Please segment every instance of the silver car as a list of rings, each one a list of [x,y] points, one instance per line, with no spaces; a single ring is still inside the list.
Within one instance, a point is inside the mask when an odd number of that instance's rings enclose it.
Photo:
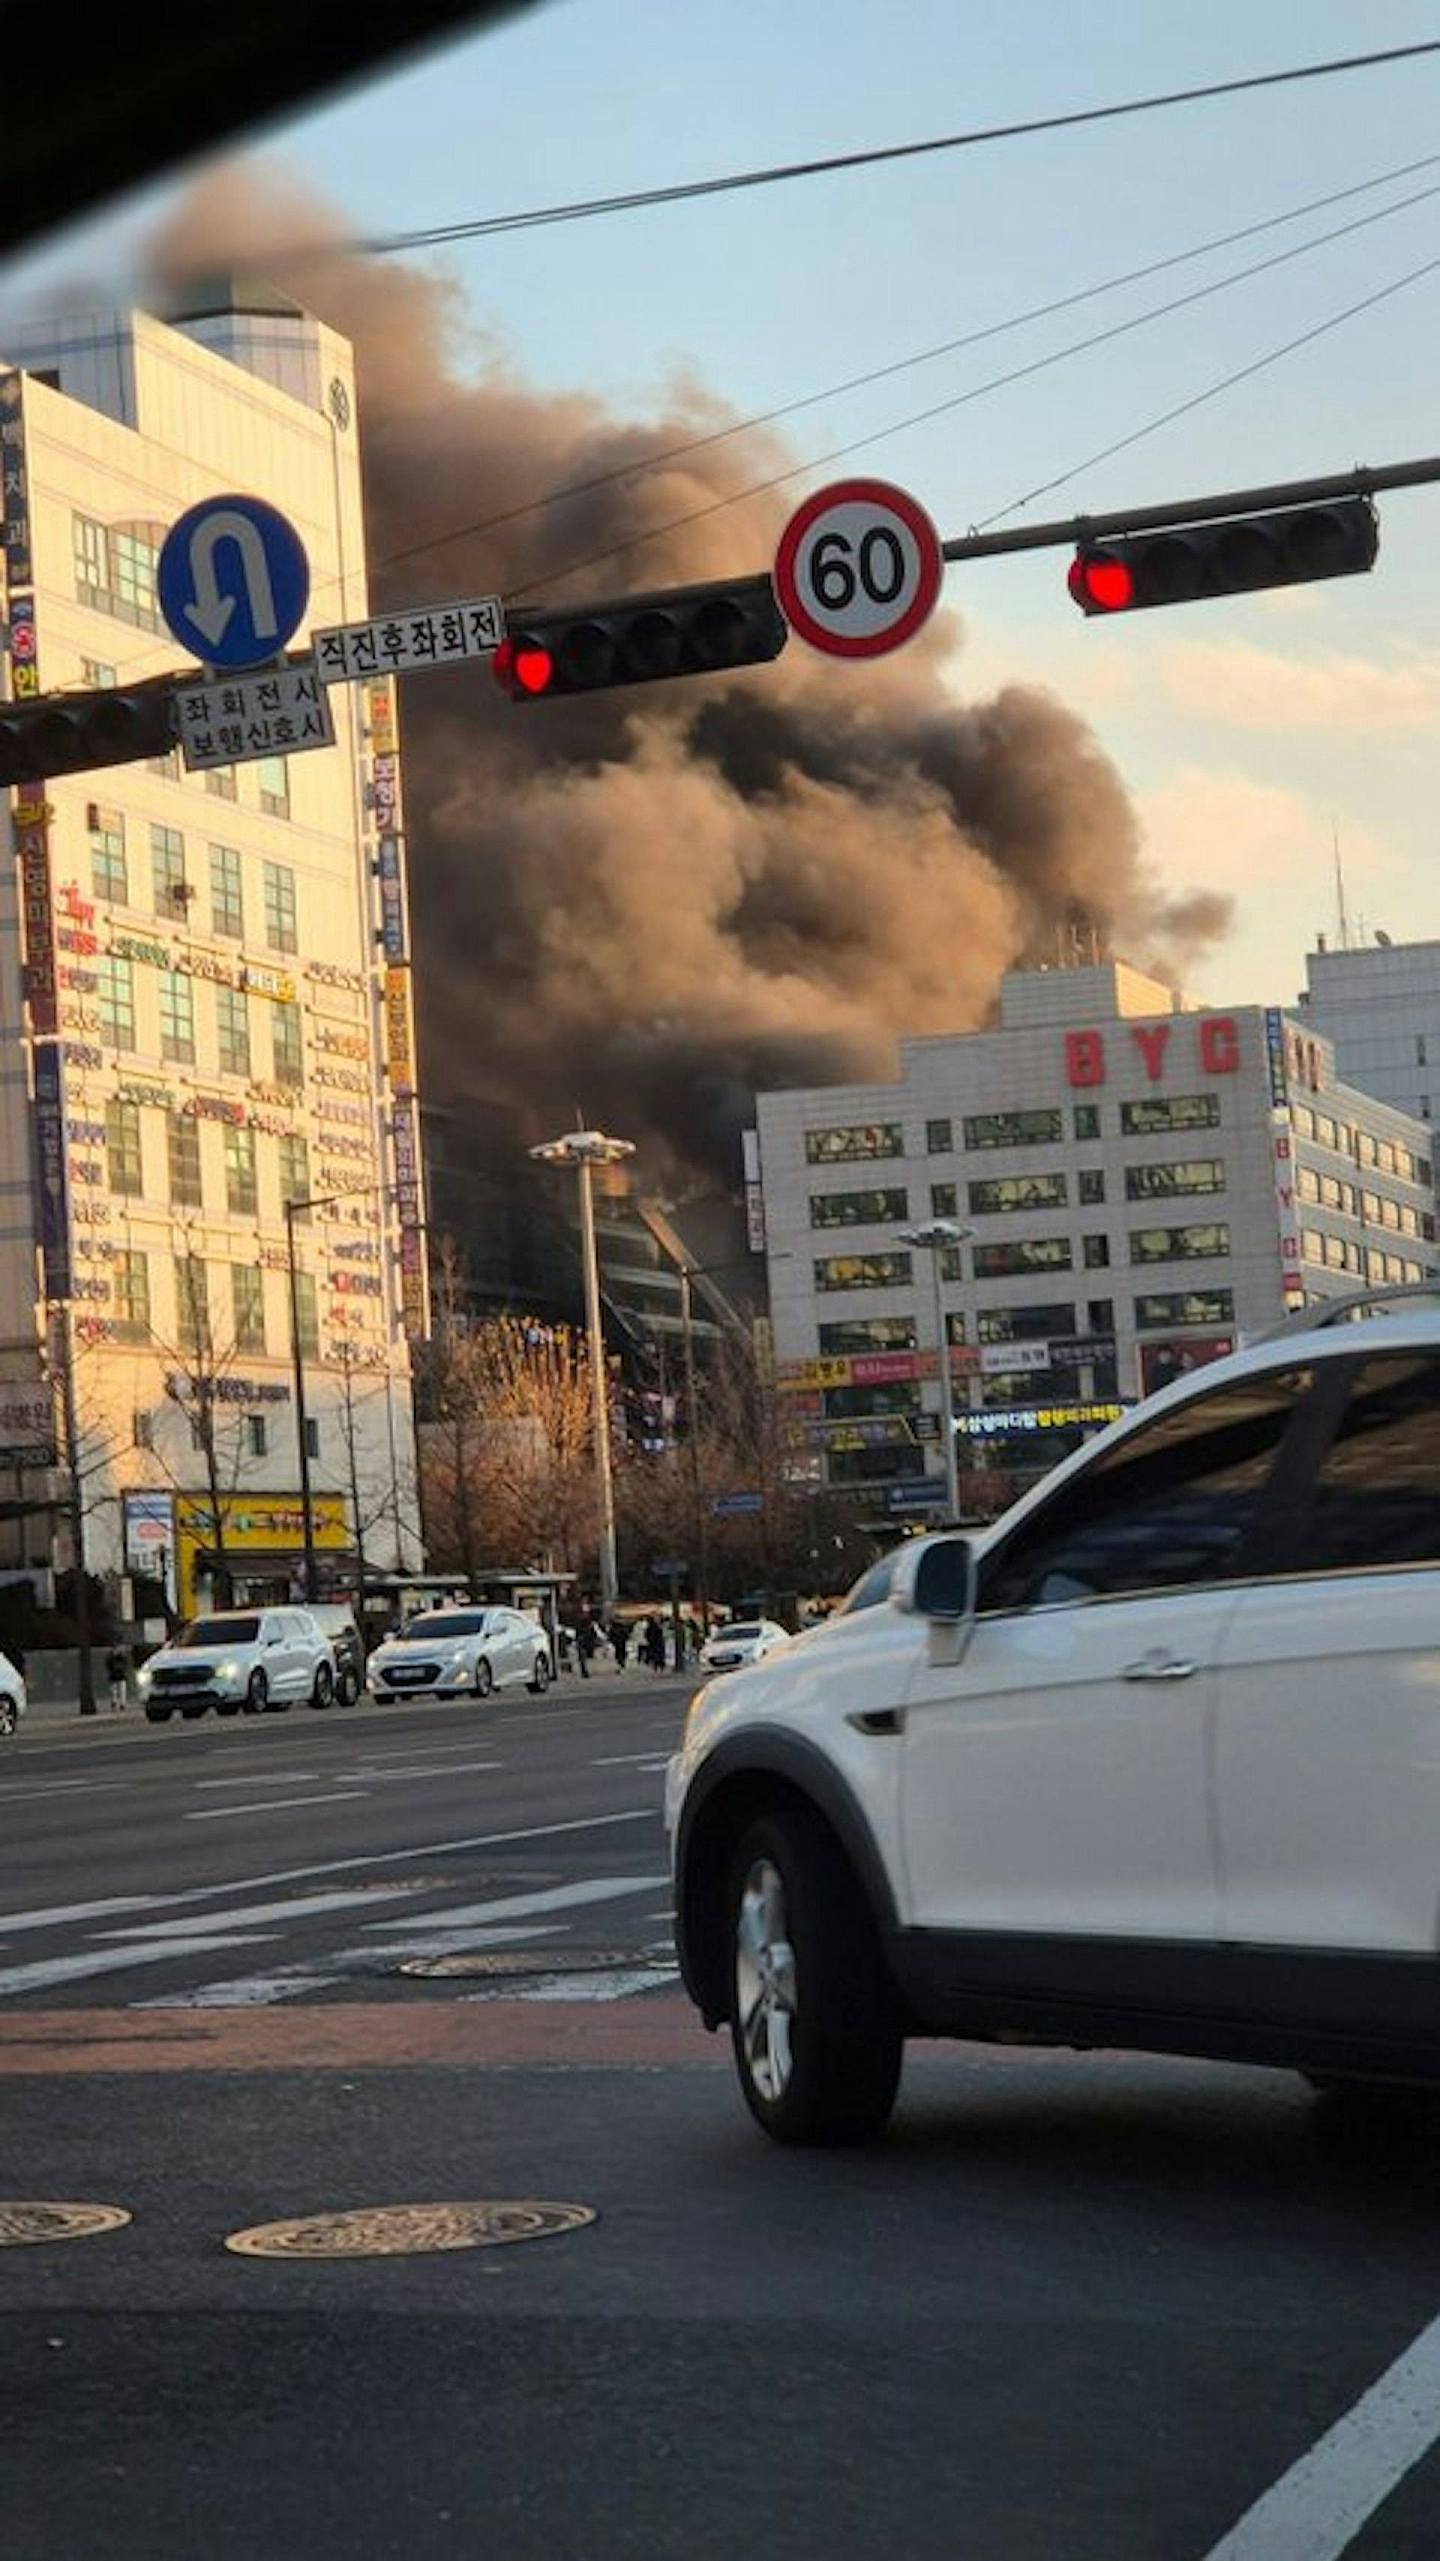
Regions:
[[[521,1611],[497,1606],[427,1611],[416,1616],[399,1633],[382,1641],[369,1660],[369,1680],[375,1697],[468,1694],[482,1699],[498,1689],[522,1685],[537,1695],[546,1691],[554,1674],[551,1649],[544,1627]]]

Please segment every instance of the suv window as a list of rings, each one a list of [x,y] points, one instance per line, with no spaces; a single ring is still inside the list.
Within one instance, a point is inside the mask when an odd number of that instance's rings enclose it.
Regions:
[[[846,1615],[878,1605],[887,1599],[892,1582],[898,1551],[891,1551],[871,1565],[852,1588],[841,1604],[837,1615]]]
[[[1298,1539],[1293,1559],[1296,1571],[1361,1569],[1440,1561],[1440,1359],[1421,1353],[1372,1358],[1357,1366],[1336,1435],[1317,1474],[1307,1528]]]
[[[1311,1379],[1307,1370],[1229,1382],[1158,1418],[1081,1472],[982,1563],[979,1607],[983,1614],[1227,1581],[1236,1575],[1280,1447]]]

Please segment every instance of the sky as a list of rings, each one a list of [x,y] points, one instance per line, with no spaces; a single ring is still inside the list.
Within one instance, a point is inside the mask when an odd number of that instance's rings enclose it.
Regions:
[[[543,390],[579,389],[639,418],[694,381],[746,416],[769,410],[1439,153],[1440,53],[1433,58],[1047,136],[457,245],[422,259],[460,287],[476,368],[501,357]],[[303,181],[363,237],[981,126],[1440,36],[1440,9],[1415,0],[1166,0],[913,0],[899,13],[872,0],[554,0],[494,32],[447,46],[254,140],[261,169]],[[1137,799],[1155,872],[1170,892],[1231,891],[1237,923],[1193,984],[1209,1002],[1287,1001],[1318,930],[1336,932],[1335,843],[1352,920],[1401,940],[1440,935],[1440,487],[1384,500],[1380,562],[1372,577],[1095,623],[1068,602],[1058,551],[952,567],[944,597],[962,623],[948,678],[962,701],[1014,679],[1045,684],[1091,723]],[[999,514],[1016,524],[1417,457],[1435,449],[1440,268],[1102,462],[1088,458],[1440,254],[1440,156],[1430,166],[1270,233],[801,410],[784,431],[812,468],[793,495],[858,468],[908,487],[948,536]],[[0,269],[0,305],[42,309],[62,291],[124,297],[137,242],[184,188],[182,175]],[[1432,188],[1427,200],[922,424],[917,412],[1293,245]],[[825,458],[858,437],[875,439],[833,466]],[[735,574],[769,566],[736,552]]]

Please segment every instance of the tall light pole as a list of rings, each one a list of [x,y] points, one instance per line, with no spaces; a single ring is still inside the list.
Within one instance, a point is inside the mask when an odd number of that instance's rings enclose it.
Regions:
[[[593,1167],[618,1163],[635,1153],[633,1143],[592,1130],[578,1129],[529,1150],[536,1161],[575,1167],[578,1175],[583,1263],[591,1382],[596,1475],[600,1517],[599,1574],[602,1607],[607,1617],[613,1611],[618,1593],[614,1499],[610,1444],[608,1393],[593,1204]]]
[[[289,1198],[282,1204],[285,1223],[292,1363],[302,1521],[305,1599],[312,1602],[319,1596],[308,1426],[295,1230],[295,1219],[313,1209],[325,1209],[353,1197],[392,1198],[395,1187],[360,1184],[330,1195]],[[387,1361],[387,1402],[389,1390]]]
[[[933,1280],[947,1515],[954,1522],[959,1514],[959,1466],[950,1360],[942,1290],[943,1256],[975,1233],[973,1228],[948,1218],[936,1218],[922,1224],[896,1230],[899,1243],[930,1253]]]

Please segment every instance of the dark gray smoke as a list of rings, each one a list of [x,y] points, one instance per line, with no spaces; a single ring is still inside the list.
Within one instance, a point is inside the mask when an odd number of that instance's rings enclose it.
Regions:
[[[815,659],[797,642],[770,668],[542,706],[511,706],[486,676],[428,676],[406,688],[402,710],[423,1078],[437,1102],[508,1101],[539,1129],[584,1113],[734,1179],[734,1135],[759,1087],[889,1072],[897,1034],[972,1028],[988,1016],[1002,970],[1023,958],[1052,958],[1077,919],[1126,954],[1175,972],[1227,927],[1229,902],[1209,894],[1167,904],[1142,862],[1134,813],[1119,777],[1087,728],[1046,690],[1018,685],[971,705],[951,696],[958,621],[942,614],[901,654],[863,669]],[[202,181],[155,245],[156,280],[168,285],[229,268],[266,273],[351,339],[356,347],[374,600],[388,606],[496,589],[550,603],[765,567],[794,491],[746,499],[667,533],[646,534],[780,471],[790,458],[772,435],[749,434],[483,532],[452,530],[519,509],[544,492],[631,466],[726,421],[724,408],[692,383],[675,387],[660,417],[626,422],[586,395],[542,395],[517,378],[504,354],[465,327],[458,290],[402,264],[348,254],[312,200],[234,172]],[[279,253],[300,238],[312,244],[298,263]]]

